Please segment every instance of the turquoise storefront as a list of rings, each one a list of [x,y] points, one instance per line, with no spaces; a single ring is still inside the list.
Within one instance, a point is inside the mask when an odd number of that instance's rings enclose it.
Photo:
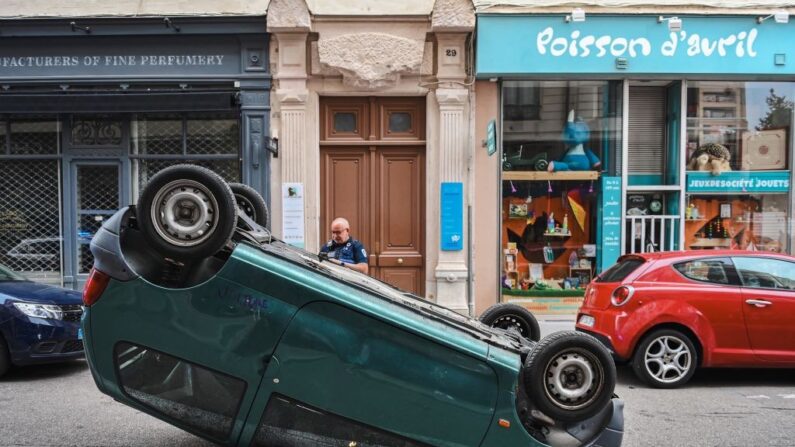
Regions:
[[[583,20],[566,20],[566,14],[479,14],[477,19],[476,72],[478,79],[498,82],[500,90],[497,123],[497,156],[501,156],[501,286],[504,299],[582,295],[583,286],[623,253],[726,248],[793,253],[792,180],[795,80],[795,24],[772,19],[759,22],[756,15],[730,16],[586,15]]]

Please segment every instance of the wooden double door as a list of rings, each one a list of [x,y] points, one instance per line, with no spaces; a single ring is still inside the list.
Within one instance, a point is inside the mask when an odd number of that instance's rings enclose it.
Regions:
[[[351,236],[361,241],[368,251],[370,275],[404,290],[423,296],[425,261],[425,98],[347,98],[321,98],[320,155],[321,215],[321,242],[330,239],[330,222],[337,217],[345,217],[351,223]]]

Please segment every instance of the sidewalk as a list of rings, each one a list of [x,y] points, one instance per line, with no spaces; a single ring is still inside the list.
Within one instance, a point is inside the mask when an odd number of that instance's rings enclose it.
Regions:
[[[534,315],[538,321],[542,338],[554,332],[570,330],[574,330],[576,315]]]

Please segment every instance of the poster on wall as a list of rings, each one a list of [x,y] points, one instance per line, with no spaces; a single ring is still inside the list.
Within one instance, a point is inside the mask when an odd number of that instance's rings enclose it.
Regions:
[[[621,177],[606,177],[601,178],[602,193],[600,206],[602,214],[602,226],[601,230],[602,238],[602,246],[599,252],[598,262],[599,270],[602,271],[613,265],[619,257],[621,249],[620,245],[621,237]]]
[[[282,217],[283,239],[286,243],[300,248],[304,248],[304,206],[303,183],[282,183]]]

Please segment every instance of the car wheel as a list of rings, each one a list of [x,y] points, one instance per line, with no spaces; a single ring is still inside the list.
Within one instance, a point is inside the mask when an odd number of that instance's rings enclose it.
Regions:
[[[481,315],[479,319],[482,323],[492,327],[503,329],[516,332],[523,337],[534,341],[538,341],[540,337],[540,330],[538,322],[531,312],[525,308],[519,305],[511,303],[499,303],[490,307]]]
[[[636,375],[650,386],[658,388],[674,388],[680,386],[689,381],[695,371],[697,363],[697,352],[691,339],[682,332],[672,329],[661,329],[653,332],[646,336],[638,346],[633,358],[632,365]]]
[[[269,211],[266,202],[258,192],[253,188],[247,185],[240,183],[228,183],[234,195],[237,206],[244,214],[253,220],[262,227],[266,227],[269,219]]]
[[[139,226],[148,242],[165,256],[183,260],[201,258],[213,255],[229,241],[235,229],[237,220],[235,198],[230,188],[222,178],[210,170],[199,166],[182,164],[169,167],[159,172],[150,179],[140,196],[137,211]]]
[[[534,165],[535,170],[538,171],[547,171],[549,162],[545,159],[539,159],[541,160],[536,161]]]
[[[8,349],[6,342],[0,334],[0,377],[2,377],[9,369],[11,365],[10,361],[10,357]]]
[[[580,421],[594,416],[611,401],[616,382],[616,372],[614,363],[608,351],[594,337],[580,332],[564,331],[552,334],[539,341],[526,359],[523,374],[525,389],[531,401],[540,411],[553,419],[564,422]]]

